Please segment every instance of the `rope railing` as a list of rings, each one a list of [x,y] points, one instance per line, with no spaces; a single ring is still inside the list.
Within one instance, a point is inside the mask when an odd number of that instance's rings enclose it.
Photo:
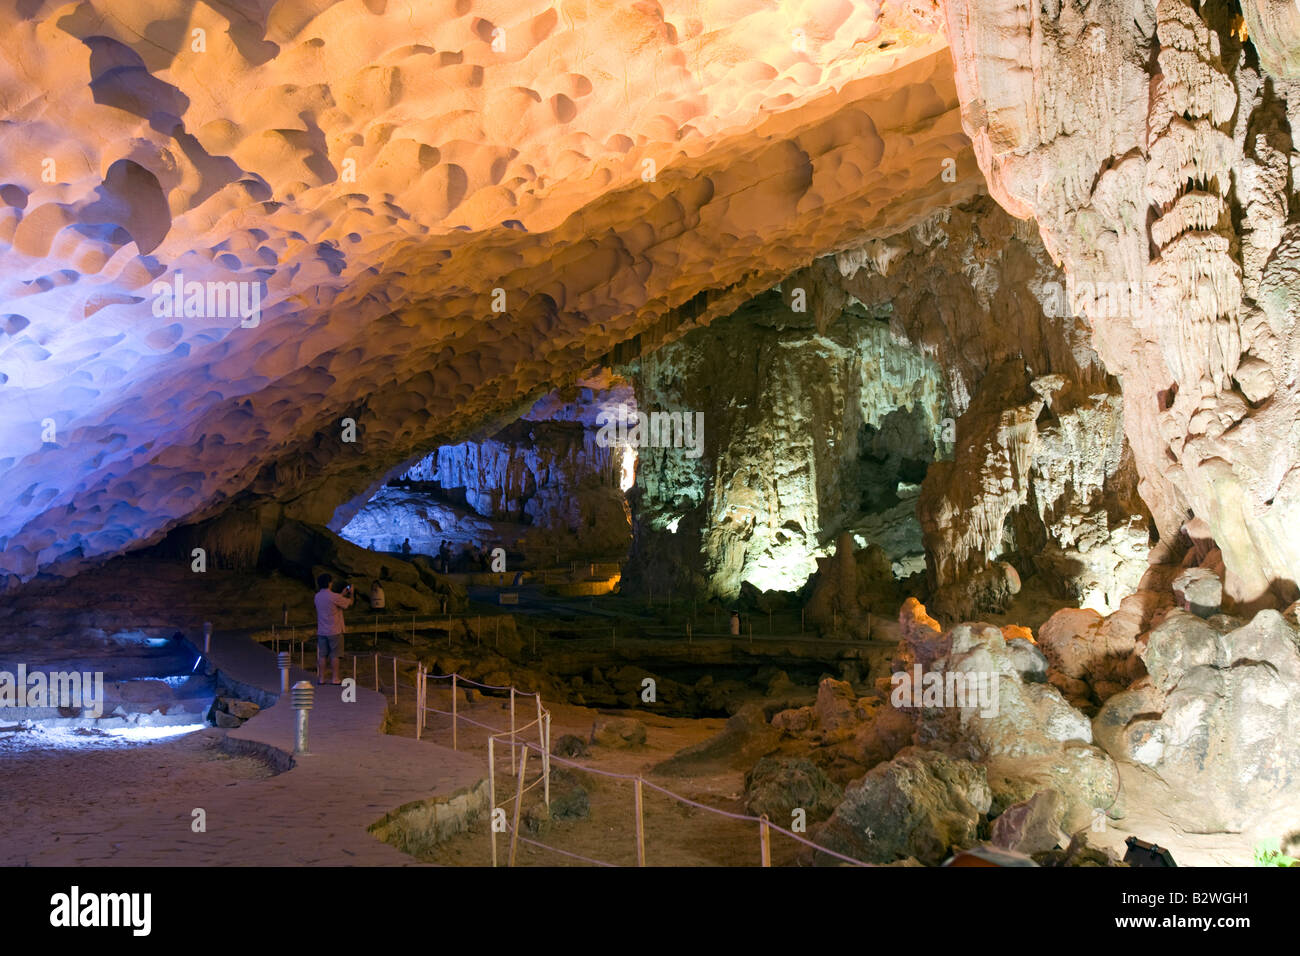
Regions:
[[[399,663],[416,667],[416,736],[422,740],[429,713],[452,717],[453,749],[459,749],[458,728],[462,723],[486,730],[489,771],[489,807],[492,866],[498,866],[497,832],[509,834],[509,865],[514,866],[519,842],[592,865],[610,867],[618,864],[592,858],[522,836],[518,828],[524,796],[540,787],[545,805],[550,806],[551,761],[603,778],[632,782],[634,791],[637,855],[637,866],[645,866],[644,808],[643,791],[645,787],[680,804],[735,822],[759,824],[760,865],[771,867],[771,832],[776,832],[816,852],[853,866],[871,866],[771,822],[766,815],[756,816],[724,810],[684,796],[640,776],[600,769],[551,754],[551,713],[543,704],[539,692],[525,692],[511,685],[492,685],[466,678],[458,673],[436,674],[428,670],[424,662],[375,653],[376,662],[388,659],[394,663],[394,703]],[[457,690],[460,683],[483,689],[510,692],[510,728],[496,727],[459,712]],[[499,805],[497,798],[498,747],[510,748],[510,775],[515,781],[514,793]],[[452,708],[450,712],[431,705],[428,700],[428,680],[450,681]],[[538,715],[524,724],[516,724],[516,702],[521,698],[534,698]],[[527,765],[530,752],[540,758],[540,769],[531,783],[527,782]],[[537,741],[519,740],[519,735],[536,727]],[[503,830],[497,830],[498,812],[514,811],[505,817]]]

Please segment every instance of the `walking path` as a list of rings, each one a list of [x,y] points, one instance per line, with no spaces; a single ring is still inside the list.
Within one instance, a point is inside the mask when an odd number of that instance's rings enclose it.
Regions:
[[[168,793],[165,780],[156,781],[163,798],[115,810],[111,825],[33,851],[32,862],[42,865],[383,865],[414,865],[418,861],[372,836],[366,828],[403,804],[447,796],[484,778],[484,759],[426,742],[383,734],[385,700],[372,690],[358,688],[355,703],[344,703],[338,687],[318,687],[310,717],[309,753],[293,758],[293,768],[269,778],[239,781],[203,792]],[[209,659],[229,678],[278,694],[280,678],[274,654],[240,634],[214,634]],[[228,733],[227,742],[239,751],[268,754],[283,766],[293,749],[294,712],[285,698]],[[206,832],[193,833],[194,808],[205,810]],[[289,682],[315,678],[294,666]],[[153,797],[151,781],[143,786]]]

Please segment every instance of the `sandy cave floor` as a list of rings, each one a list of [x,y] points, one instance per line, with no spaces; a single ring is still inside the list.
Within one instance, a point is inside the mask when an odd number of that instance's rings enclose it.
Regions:
[[[61,860],[66,844],[113,831],[121,822],[124,808],[129,808],[132,817],[154,815],[158,824],[153,839],[164,842],[170,829],[187,834],[191,824],[190,809],[203,806],[211,791],[273,776],[271,768],[259,758],[229,756],[219,747],[225,732],[210,728],[164,741],[126,745],[83,736],[75,746],[50,746],[48,741],[33,743],[30,733],[0,733],[0,857],[0,866],[40,865],[45,854],[58,850]],[[129,864],[130,848],[122,844],[113,844]],[[105,862],[96,850],[92,858],[97,865]]]

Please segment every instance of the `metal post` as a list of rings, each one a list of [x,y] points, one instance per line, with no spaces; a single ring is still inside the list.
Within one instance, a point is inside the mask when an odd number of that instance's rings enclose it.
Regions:
[[[511,743],[514,744],[516,739],[516,711],[515,707],[516,691],[513,684],[510,689],[510,725]]]
[[[277,662],[280,670],[281,682],[281,694],[287,694],[289,691],[289,672],[291,665],[291,654],[287,651],[282,651],[277,654]]]
[[[417,740],[421,740],[422,734],[423,696],[423,685],[424,681],[423,664],[418,664],[417,677],[416,708],[416,722]]]
[[[379,657],[377,650],[374,654],[374,673],[375,691],[379,692],[379,675],[378,673]]]
[[[636,823],[637,863],[639,867],[645,867],[645,846],[643,822],[643,803],[642,780],[638,775],[634,782],[634,788]]]
[[[313,705],[314,689],[309,681],[300,681],[293,686],[291,705],[296,713],[296,730],[294,754],[308,754],[308,724],[309,712]]]
[[[393,701],[395,707],[398,702],[398,674],[397,659],[394,654],[393,661]]]
[[[458,718],[457,713],[458,709],[457,696],[457,674],[453,673],[451,676],[451,701],[453,722],[452,727],[453,750],[458,750]]]
[[[760,845],[761,867],[771,867],[770,844],[770,828],[767,816],[765,814],[760,817]]]
[[[522,750],[519,763],[519,770],[509,857],[509,866],[514,867],[516,858],[516,849],[519,830],[520,817],[528,751],[526,745]]]
[[[491,856],[493,868],[497,867],[496,829],[495,825],[496,797],[495,778],[495,761],[494,738],[489,735],[488,740],[489,784],[489,827],[491,838]]]
[[[204,622],[203,626],[204,644],[204,654],[206,655],[210,653],[210,645],[212,633],[212,622]]]

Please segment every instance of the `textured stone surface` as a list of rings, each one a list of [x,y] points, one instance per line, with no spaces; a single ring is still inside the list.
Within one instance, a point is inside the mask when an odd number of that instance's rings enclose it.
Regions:
[[[1141,478],[1139,489],[1163,536],[1172,539],[1189,513],[1206,522],[1224,557],[1226,595],[1249,604],[1293,601],[1300,572],[1300,539],[1291,531],[1300,517],[1300,381],[1295,374],[1297,265],[1300,249],[1293,224],[1296,151],[1289,131],[1296,119],[1294,11],[1273,0],[1248,4],[1247,23],[1261,44],[1260,69],[1244,53],[1228,5],[1202,5],[1199,12],[1185,0],[1134,0],[1085,6],[1062,4],[1032,9],[1001,0],[949,0],[945,3],[964,121],[994,197],[1014,215],[1036,218],[1048,250],[1063,265],[1079,308],[1091,324],[1097,353],[1124,384],[1125,428]]]
[[[940,675],[961,674],[965,681],[992,681],[995,685],[993,707],[969,700],[943,700],[942,705],[908,708],[916,722],[916,744],[936,748],[985,764],[996,793],[1021,792],[1012,803],[1048,786],[1062,796],[1063,815],[1073,830],[1091,818],[1094,808],[1108,808],[1114,801],[1119,781],[1113,761],[1094,743],[1089,718],[1068,703],[1054,686],[1040,679],[1047,667],[1041,653],[1022,639],[1014,639],[1010,648],[998,628],[985,624],[960,624],[940,636],[922,636],[919,641],[904,639],[898,663]]]
[[[1215,617],[1211,622],[1177,608],[1146,635],[1142,655],[1150,677],[1108,700],[1093,722],[1100,739],[1116,757],[1151,766],[1174,789],[1201,797],[1184,812],[1192,814],[1191,825],[1207,829],[1240,829],[1256,817],[1284,808],[1300,794],[1300,765],[1293,742],[1300,731],[1300,632],[1276,611],[1262,610],[1249,623],[1235,628],[1231,619]]]
[[[24,579],[152,542],[174,524],[210,517],[241,492],[284,503],[295,516],[327,524],[337,508],[439,446],[467,439],[493,419],[502,425],[555,385],[567,384],[624,342],[634,355],[691,325],[726,314],[821,253],[919,222],[931,206],[971,196],[980,185],[959,121],[950,61],[933,11],[841,5],[807,14],[755,4],[714,20],[690,5],[558,9],[547,0],[479,9],[473,3],[383,4],[357,0],[229,8],[170,1],[125,5],[94,0],[72,8],[29,2],[2,12],[5,181],[0,190],[0,263],[5,299],[0,475],[13,493],[0,524],[0,572]],[[242,282],[261,299],[257,325],[235,316],[164,315],[155,285],[180,275],[188,282]],[[356,421],[356,442],[343,441],[344,417]]]
[[[983,768],[967,761],[955,759],[938,752],[907,748],[887,763],[881,764],[846,790],[844,799],[817,833],[817,842],[831,850],[869,862],[885,863],[911,856],[931,866],[942,862],[952,848],[974,845],[981,815],[988,812],[992,799]],[[834,864],[833,858],[817,855],[818,863]]]
[[[745,777],[746,810],[752,815],[767,815],[770,820],[784,826],[796,809],[805,810],[807,822],[821,821],[831,814],[843,796],[843,791],[818,768],[807,760],[797,758],[763,757]]]
[[[644,745],[646,740],[646,727],[642,722],[633,718],[603,717],[597,719],[593,726],[590,737],[591,743],[612,748],[626,748]]]
[[[1059,794],[1053,790],[1042,790],[1028,800],[1009,807],[993,821],[990,833],[990,841],[997,847],[1029,854],[1049,850],[1068,843],[1060,828],[1064,809]]]

